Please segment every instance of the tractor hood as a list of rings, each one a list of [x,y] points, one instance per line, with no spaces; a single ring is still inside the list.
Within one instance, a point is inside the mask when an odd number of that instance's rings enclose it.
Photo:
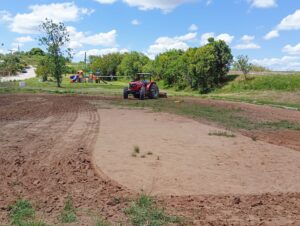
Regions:
[[[129,83],[131,85],[142,85],[144,83],[141,81],[134,81]]]

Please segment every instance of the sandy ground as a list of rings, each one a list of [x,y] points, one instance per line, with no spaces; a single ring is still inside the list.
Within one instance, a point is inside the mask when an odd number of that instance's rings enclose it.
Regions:
[[[0,77],[0,82],[15,81],[21,81],[27,79],[36,77],[35,69],[34,67],[30,67],[30,68],[26,70],[28,71],[25,73],[19,73],[19,74],[14,76]]]
[[[170,115],[139,112],[129,120],[135,119],[141,121],[141,126],[150,119],[157,122],[148,126],[145,131],[131,132],[132,124],[124,129],[124,125],[115,118],[121,112],[120,118],[129,116],[129,110],[101,109],[89,103],[96,102],[103,108],[106,100],[102,97],[41,95],[0,95],[0,225],[9,225],[9,206],[20,198],[29,199],[35,206],[41,219],[48,223],[58,225],[57,218],[68,196],[72,196],[78,215],[77,225],[93,225],[95,216],[100,216],[112,222],[125,221],[126,217],[123,211],[138,194],[135,189],[130,189],[111,178],[113,174],[103,174],[108,165],[94,165],[93,153],[98,151],[102,137],[112,140],[110,150],[116,152],[116,159],[109,167],[123,167],[116,170],[125,170],[130,161],[140,168],[141,172],[148,168],[149,177],[154,174],[152,169],[157,169],[156,178],[168,176],[171,183],[163,183],[168,191],[176,184],[171,177],[182,168],[187,170],[186,174],[179,173],[176,177],[190,184],[192,189],[187,193],[198,192],[193,195],[160,195],[154,197],[170,213],[187,217],[190,221],[189,225],[300,225],[300,205],[299,180],[299,169],[294,166],[299,157],[298,153],[288,148],[289,137],[280,138],[285,140],[280,147],[262,142],[251,142],[248,138],[237,134],[236,138],[217,138],[207,136],[207,132],[216,127],[193,123],[191,130],[197,132],[197,142],[190,129],[185,128],[193,122],[188,119]],[[139,145],[142,153],[149,151],[153,152],[153,156],[148,156],[144,159],[131,157],[132,145]],[[205,174],[201,171],[206,169],[207,177],[202,179],[210,184],[208,186],[198,181],[198,186],[207,190],[204,192],[197,190],[192,180],[185,176],[193,176],[198,179]],[[166,131],[169,140],[160,139],[156,145],[156,134],[151,138],[143,135],[159,129]],[[117,128],[116,133],[108,135],[109,131],[103,128],[109,117],[113,117],[112,128]],[[123,136],[127,136],[127,143],[122,151],[116,149],[120,142],[124,142]],[[209,147],[216,144],[221,150],[214,148],[209,149],[211,153],[199,148],[198,154],[198,146]],[[185,133],[167,128],[176,123]],[[285,117],[293,119],[294,112],[285,110]],[[172,145],[172,150],[167,152],[158,147],[158,143],[167,148]],[[190,149],[190,153],[182,155],[185,145]],[[131,171],[137,177],[136,184],[140,177],[138,170]],[[248,191],[232,194],[232,191],[240,191],[243,186]],[[268,134],[261,131],[265,140],[269,139]],[[149,139],[154,147],[147,150]],[[244,146],[250,147],[243,151],[239,148]],[[271,191],[262,194],[259,189]],[[133,180],[130,176],[127,171],[126,178]],[[119,160],[123,152],[124,157],[123,161]],[[271,141],[276,138],[275,130]],[[271,110],[276,115],[277,108]],[[269,186],[264,180],[274,184]],[[162,171],[170,169],[173,173]],[[232,150],[227,147],[239,147]],[[176,194],[181,189],[175,188]],[[293,183],[290,176],[294,174]],[[162,119],[167,122],[158,123]],[[175,141],[172,136],[178,137]],[[187,138],[182,140],[181,135]],[[211,142],[220,140],[215,144]],[[196,158],[200,159],[194,164]],[[261,106],[257,106],[258,112]],[[160,160],[156,159],[160,154]],[[109,157],[110,153],[104,154]]]
[[[114,109],[100,109],[99,114],[101,119],[100,130],[94,152],[97,165],[106,175],[125,186],[136,191],[142,191],[155,195],[195,195],[212,194],[216,195],[225,194],[255,194],[271,192],[295,192],[300,190],[300,152],[261,141],[254,141],[250,138],[237,134],[234,138],[215,136],[210,136],[209,133],[223,130],[182,117],[163,113],[151,113],[140,110]],[[135,157],[131,156],[136,145],[140,148],[140,153]]]

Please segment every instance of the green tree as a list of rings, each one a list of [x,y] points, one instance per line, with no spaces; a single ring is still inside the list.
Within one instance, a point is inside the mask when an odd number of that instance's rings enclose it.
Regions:
[[[207,45],[201,47],[196,50],[194,57],[195,62],[196,62],[194,66],[194,76],[195,86],[200,89],[201,94],[202,93],[206,93],[208,92],[214,87],[215,83],[215,75],[217,74],[217,70],[215,66],[217,60],[214,47],[215,46],[211,45],[207,44]]]
[[[154,69],[154,73],[159,79],[163,79],[166,85],[169,86],[174,86],[174,85],[179,89],[184,89],[187,83],[186,75],[187,73],[187,65],[184,56],[184,52],[181,50],[171,50],[157,56],[154,61],[153,63]]]
[[[198,48],[190,48],[185,52],[184,57],[187,64],[187,72],[186,76],[187,82],[192,89],[198,89],[198,82],[196,78],[197,78],[197,74],[196,69],[197,60],[195,56],[196,52],[197,52]]]
[[[9,76],[16,73],[21,71],[24,68],[25,64],[20,57],[16,54],[6,54],[1,57],[0,70],[1,70],[3,75],[7,75]]]
[[[248,79],[247,76],[250,71],[251,71],[252,65],[249,61],[249,60],[248,56],[244,55],[240,55],[238,56],[237,57],[237,58],[234,63],[234,66],[237,70],[242,71],[243,74],[246,81]]]
[[[90,57],[90,67],[94,72],[100,70],[103,76],[111,76],[111,75],[115,76],[117,73],[118,68],[122,61],[123,57],[123,55],[119,53],[112,53],[110,54],[109,54],[97,57],[95,56]]]
[[[215,65],[216,73],[215,77],[214,82],[216,85],[225,81],[225,77],[229,71],[230,69],[231,64],[233,61],[233,56],[232,56],[230,47],[227,45],[225,41],[221,40],[216,41],[214,38],[209,38],[208,40],[209,44],[207,45],[212,45],[214,49],[215,59],[216,57]]]
[[[34,56],[38,55],[39,56],[44,56],[45,54],[45,52],[40,48],[32,48],[28,53],[29,55]]]
[[[252,64],[251,69],[251,71],[256,72],[270,72],[270,69],[267,68],[263,66],[255,64]]]
[[[66,54],[70,55],[70,49],[66,48],[66,46],[70,40],[68,30],[67,32],[66,26],[62,23],[55,23],[51,20],[46,19],[41,25],[41,30],[45,36],[40,38],[40,44],[41,44],[47,47],[49,58],[49,67],[51,75],[56,79],[57,86],[60,87],[62,79],[62,74],[64,73],[67,60],[64,56]]]
[[[142,72],[144,67],[148,63],[150,59],[148,57],[141,53],[137,52],[133,51],[135,52],[125,53],[121,63],[118,67],[118,70],[117,75],[120,76],[125,76],[128,78],[134,79],[135,78],[137,73]]]
[[[36,71],[37,76],[42,78],[43,81],[47,81],[48,79],[48,77],[51,73],[49,65],[49,60],[48,58],[44,58],[40,60],[35,71]]]

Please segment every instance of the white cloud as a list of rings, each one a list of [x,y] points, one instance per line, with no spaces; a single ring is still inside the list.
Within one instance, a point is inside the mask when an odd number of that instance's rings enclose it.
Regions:
[[[197,35],[197,33],[193,32],[192,33],[188,33],[182,36],[178,36],[174,37],[175,40],[184,41],[195,41],[195,39]]]
[[[137,26],[141,24],[141,22],[139,20],[135,19],[131,21],[131,24],[135,26]]]
[[[300,71],[300,57],[292,56],[285,56],[281,58],[273,58],[255,59],[251,61],[251,62],[255,64],[264,66],[273,70],[280,71]]]
[[[107,55],[107,54],[120,52],[121,53],[129,52],[129,50],[127,49],[110,48],[104,48],[106,49],[93,49],[85,51],[80,51],[77,53],[75,55],[76,58],[80,58],[84,57],[84,56],[86,52],[87,56],[98,56]]]
[[[239,50],[250,49],[258,49],[262,48],[258,45],[254,43],[242,43],[244,44],[239,44],[234,47],[234,48]]]
[[[0,23],[4,23],[12,21],[12,15],[7,11],[3,10],[1,11],[0,12]]]
[[[248,43],[254,40],[255,38],[255,36],[244,35],[241,39],[243,42],[247,42]]]
[[[268,8],[277,6],[276,1],[277,0],[250,0],[251,5],[252,7],[261,8]]]
[[[298,10],[297,10],[292,14],[289,15],[283,19],[281,21],[276,27],[276,28],[271,31],[267,34],[266,34],[264,38],[267,40],[277,37],[279,37],[279,31],[286,30],[299,30],[300,28],[300,9]]]
[[[46,5],[33,5],[28,8],[32,11],[29,13],[22,13],[24,14],[19,13],[14,16],[12,16],[6,13],[4,18],[6,18],[6,22],[8,22],[11,31],[23,34],[34,34],[39,33],[39,26],[46,18],[51,19],[55,22],[69,22],[76,21],[81,18],[82,15],[89,15],[94,11],[84,8],[79,8],[73,1],[68,3],[54,3]]]
[[[0,49],[0,54],[6,54],[8,52],[6,50],[2,49]]]
[[[208,39],[212,37],[214,37],[214,33],[210,32],[208,33],[204,33],[201,37],[201,42],[200,40],[202,46],[203,45],[204,45],[208,43]]]
[[[106,33],[100,33],[92,35],[89,35],[83,32],[81,32],[77,31],[75,27],[68,26],[67,29],[70,35],[70,40],[69,47],[73,49],[79,48],[83,46],[84,44],[88,45],[99,46],[109,47],[117,45],[116,44],[116,40],[117,32],[116,30],[112,30]]]
[[[197,35],[197,33],[189,33],[187,34],[182,36],[168,37],[161,37],[156,40],[154,44],[150,45],[147,51],[147,55],[151,58],[155,58],[155,56],[159,54],[173,49],[186,50],[190,47],[189,46],[187,43],[188,42],[194,41]]]
[[[161,10],[165,12],[169,12],[176,8],[176,7],[180,5],[188,2],[192,2],[194,0],[124,0],[122,1],[128,4],[128,5],[133,7],[137,7],[141,10],[150,10],[157,9]]]
[[[206,5],[208,5],[212,4],[213,0],[207,0],[206,3]]]
[[[232,40],[233,42],[234,36],[232,36],[226,33],[223,34],[219,34],[221,35],[216,36],[216,40],[222,40],[226,42],[227,44],[231,44]]]
[[[222,40],[226,42],[228,44],[232,44],[230,43],[234,40],[234,36],[232,36],[226,33],[221,34],[217,36],[214,36],[216,35],[212,32],[208,32],[210,33],[204,33],[201,37],[201,45],[204,45],[208,43],[208,39],[210,38],[214,38],[216,40]]]
[[[266,40],[269,40],[274,38],[279,37],[279,32],[277,30],[273,30],[271,31],[264,36],[265,41]]]
[[[244,35],[241,39],[241,43],[235,46],[234,48],[239,50],[250,49],[260,49],[261,47],[257,44],[253,43],[253,42],[255,38],[255,36]]]
[[[15,39],[16,42],[21,43],[25,43],[34,41],[34,39],[30,36],[22,36],[24,37],[19,37]]]
[[[286,45],[283,49],[282,51],[291,55],[300,55],[300,43],[298,43],[298,44],[294,46],[290,45]]]
[[[101,4],[112,4],[116,2],[118,0],[94,0],[97,2]]]
[[[189,31],[193,32],[198,30],[198,26],[196,24],[192,24],[189,28]]]
[[[277,25],[278,30],[296,30],[300,29],[300,9],[298,10],[296,10],[293,14],[289,15],[282,20],[278,26]]]

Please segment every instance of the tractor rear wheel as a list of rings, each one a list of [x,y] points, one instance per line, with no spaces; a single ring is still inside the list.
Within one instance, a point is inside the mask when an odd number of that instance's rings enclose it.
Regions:
[[[152,99],[158,99],[159,97],[159,90],[157,85],[155,84],[153,84],[150,89],[149,97]]]
[[[123,91],[123,97],[124,99],[128,99],[128,89],[126,86]]]
[[[140,91],[140,97],[139,95],[140,100],[144,100],[145,96],[145,87],[142,87]]]

